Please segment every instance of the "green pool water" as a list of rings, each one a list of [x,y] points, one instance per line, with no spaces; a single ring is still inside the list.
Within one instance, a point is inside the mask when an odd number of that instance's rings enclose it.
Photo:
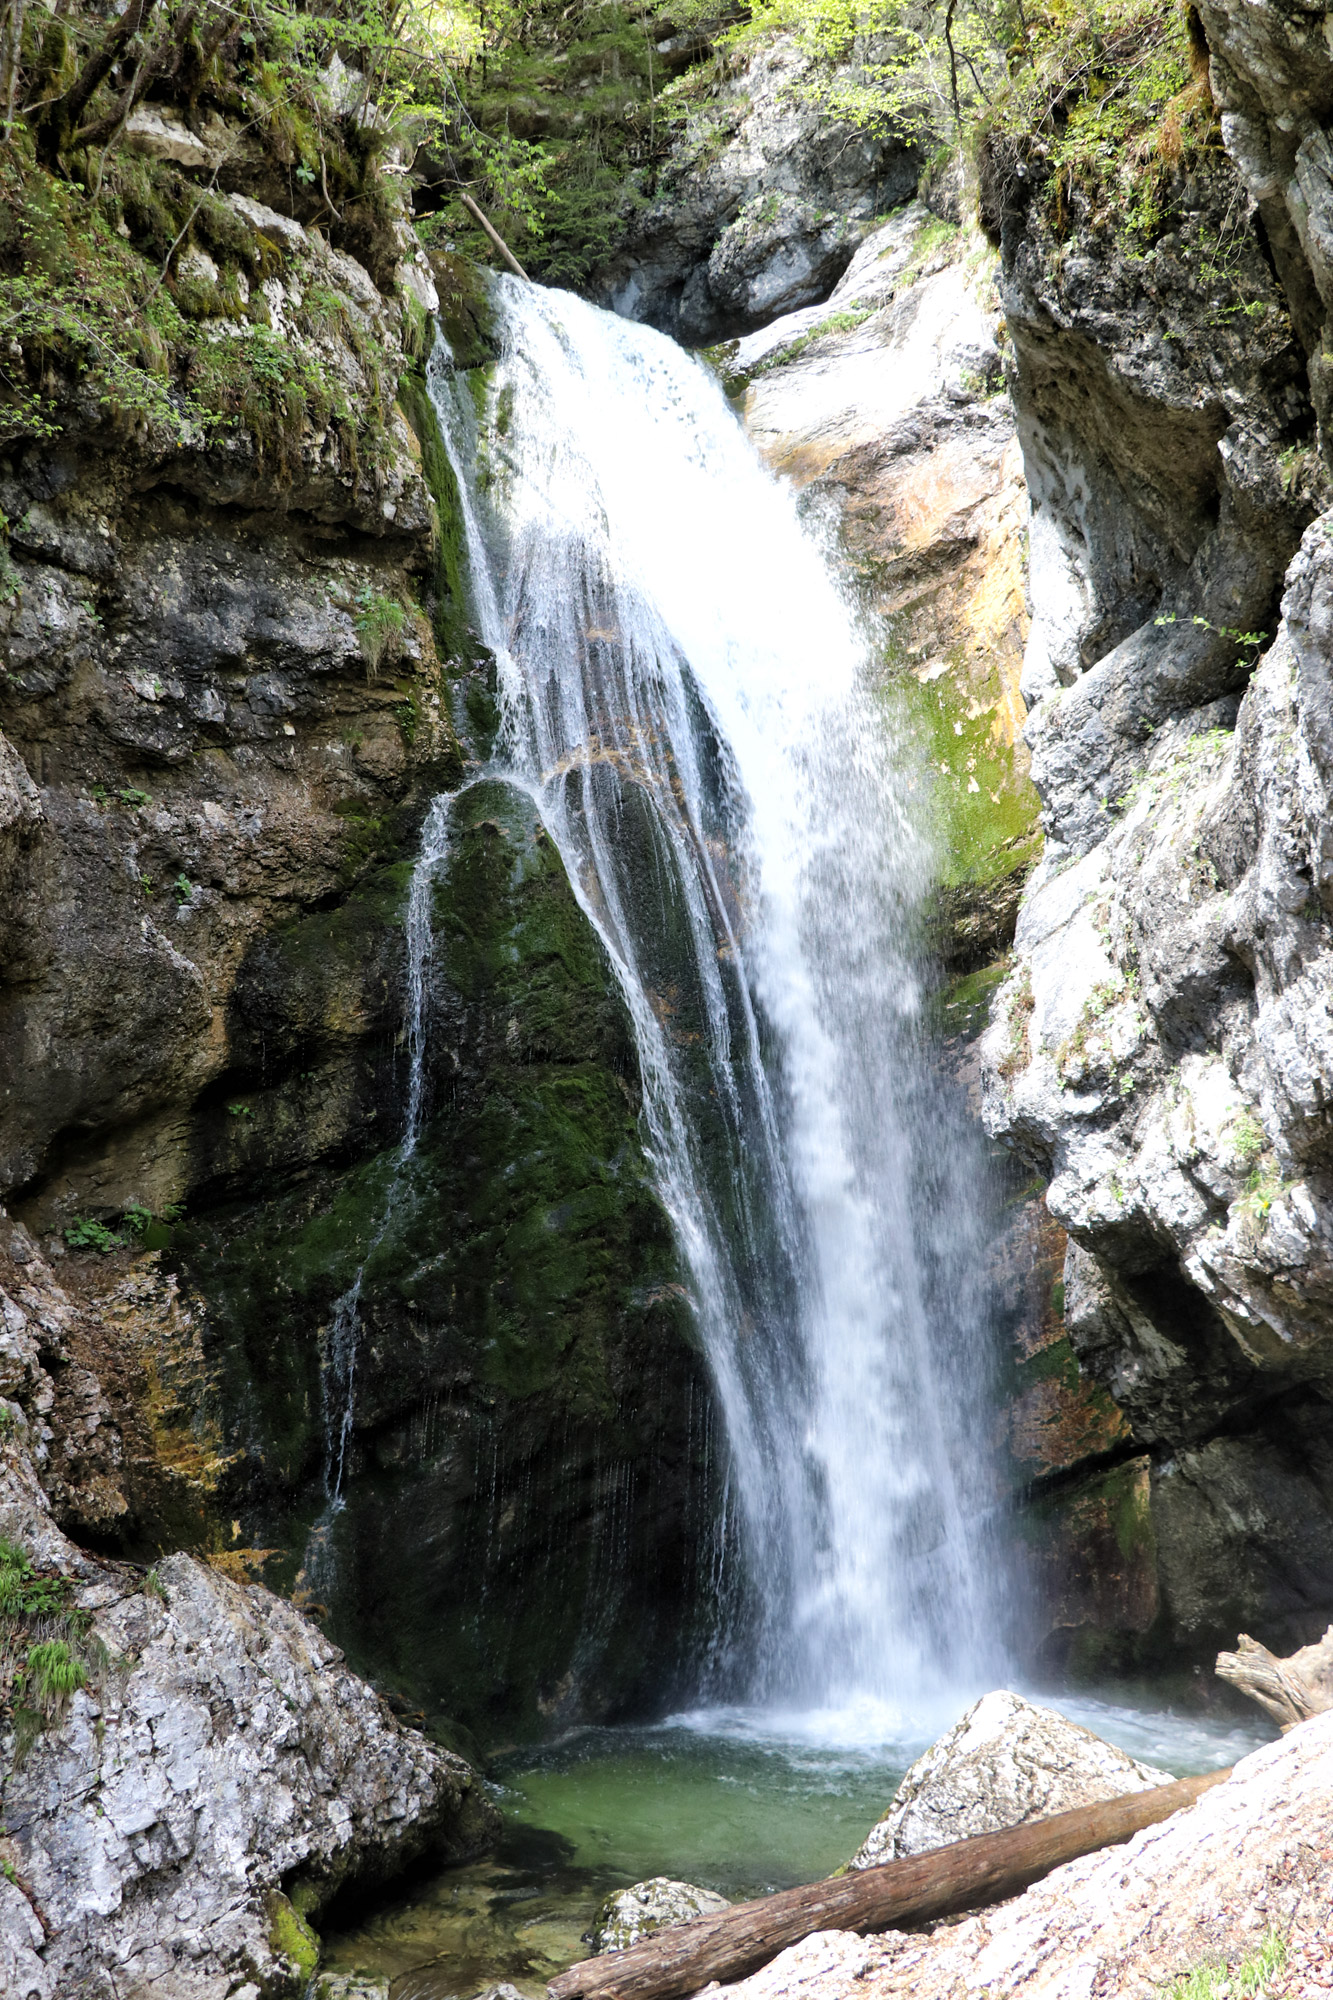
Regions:
[[[587,1730],[549,1746],[496,1760],[491,1771],[506,1830],[492,1857],[421,1880],[352,1930],[325,1936],[324,1967],[389,1975],[391,2000],[464,2000],[503,1980],[536,2000],[553,1974],[589,1953],[585,1937],[606,1894],[652,1875],[666,1874],[714,1889],[736,1900],[825,1875],[847,1860],[885,1809],[906,1766],[958,1716],[954,1708],[911,1718],[767,1716],[744,1710],[715,1711],[644,1729]],[[1181,1774],[1229,1764],[1264,1738],[1264,1730],[1084,1699],[1058,1701],[1065,1712],[1137,1756]]]

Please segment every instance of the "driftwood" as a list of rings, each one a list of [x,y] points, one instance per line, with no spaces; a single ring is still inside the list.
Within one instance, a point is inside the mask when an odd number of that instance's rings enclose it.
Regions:
[[[742,1978],[809,1934],[822,1930],[872,1931],[917,1924],[1010,1898],[1066,1861],[1114,1844],[1194,1803],[1201,1793],[1231,1774],[1225,1771],[1191,1778],[887,1863],[735,1906],[665,1930],[625,1950],[578,1963],[549,1983],[550,2000],[673,2000],[696,1993],[710,1981]]]
[[[478,204],[468,193],[460,191],[459,198],[461,204],[478,224],[500,253],[511,270],[522,279],[527,280],[528,275],[513,253]]]
[[[1257,1702],[1286,1729],[1312,1715],[1333,1709],[1333,1624],[1318,1643],[1302,1648],[1286,1659],[1278,1658],[1247,1634],[1239,1635],[1236,1652],[1218,1655],[1216,1673]]]

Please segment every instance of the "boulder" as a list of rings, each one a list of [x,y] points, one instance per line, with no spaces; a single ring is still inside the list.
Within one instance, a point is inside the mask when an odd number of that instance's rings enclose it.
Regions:
[[[728,1908],[727,1899],[712,1891],[669,1878],[657,1876],[608,1897],[600,1909],[593,1934],[595,1953],[599,1955],[624,1949],[661,1930],[687,1923],[699,1916]]]
[[[1097,1851],[1058,1869],[1011,1902],[927,1934],[893,1931],[866,1938],[835,1932],[814,1933],[744,1981],[712,1990],[711,2000],[947,2000],[985,1994],[1020,2000],[1086,2000],[1093,1994],[1140,2000],[1170,1992],[1251,1993],[1301,2000],[1326,1991],[1333,1969],[1328,1920],[1333,1883],[1333,1712],[1315,1717],[1242,1760],[1228,1780],[1123,1846]],[[1260,1975],[1263,1958],[1278,1974]]]
[[[907,1771],[886,1815],[873,1829],[850,1864],[856,1870],[931,1850],[953,1841],[1011,1828],[1039,1818],[1173,1782],[1169,1773],[1141,1763],[1055,1711],[1032,1704],[1005,1689],[985,1695]]]
[[[340,1652],[292,1604],[184,1553],[168,1557],[151,1573],[83,1553],[55,1525],[33,1461],[54,1435],[40,1419],[46,1378],[15,1303],[0,1292],[0,1311],[11,1334],[12,1400],[0,1436],[0,1536],[27,1555],[34,1571],[64,1575],[82,1680],[62,1703],[49,1701],[25,1742],[8,1688],[0,1681],[0,1992],[19,2000],[54,2000],[106,1990],[163,2000],[212,2000],[224,1993],[298,2000],[315,1969],[319,1943],[307,1920],[345,1883],[376,1884],[422,1853],[458,1861],[484,1848],[498,1824],[495,1810],[465,1762],[397,1722],[384,1701],[348,1669]],[[48,1628],[22,1606],[12,1617],[19,1645]]]

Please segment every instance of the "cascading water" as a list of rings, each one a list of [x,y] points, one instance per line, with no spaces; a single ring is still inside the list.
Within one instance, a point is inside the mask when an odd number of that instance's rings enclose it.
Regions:
[[[327,1587],[331,1579],[330,1527],[342,1508],[348,1449],[355,1419],[357,1361],[361,1342],[361,1294],[366,1267],[388,1231],[405,1172],[415,1154],[425,1109],[427,1069],[428,981],[434,943],[430,912],[435,874],[448,849],[451,794],[438,794],[422,828],[421,842],[410,883],[405,922],[407,953],[406,1041],[409,1060],[408,1092],[403,1134],[391,1168],[380,1219],[351,1285],[334,1301],[323,1339],[321,1386],[324,1439],[324,1507],[309,1533],[303,1563],[304,1578],[310,1588]]]
[[[708,371],[664,338],[566,295],[499,278],[492,293],[502,350],[481,408],[441,342],[431,362],[432,391],[462,500],[477,620],[497,662],[502,721],[494,763],[530,792],[617,974],[638,1040],[647,1146],[691,1279],[695,1311],[724,1415],[746,1584],[748,1695],[837,1706],[867,1695],[900,1703],[981,1680],[995,1667],[997,1564],[984,1523],[984,1337],[975,1279],[980,1180],[934,1088],[922,1051],[912,941],[930,859],[903,806],[912,771],[872,690],[857,624],[789,495],[760,465]]]

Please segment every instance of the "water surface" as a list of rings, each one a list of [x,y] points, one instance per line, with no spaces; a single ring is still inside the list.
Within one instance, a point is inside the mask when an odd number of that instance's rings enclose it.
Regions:
[[[605,1895],[653,1875],[666,1874],[742,1899],[827,1875],[848,1859],[886,1808],[905,1769],[958,1715],[926,1709],[906,1714],[864,1701],[841,1710],[781,1711],[744,1707],[697,1710],[646,1729],[587,1729],[536,1752],[515,1753],[494,1766],[506,1831],[495,1855],[426,1880],[354,1931],[326,1938],[326,1965],[339,1970],[362,1969],[391,1977],[391,2000],[466,2000],[502,1980],[536,2000],[551,1977],[589,1952],[586,1936]],[[1270,1736],[1266,1727],[1083,1694],[1057,1697],[1062,1711],[1140,1758],[1180,1775],[1229,1765]]]

